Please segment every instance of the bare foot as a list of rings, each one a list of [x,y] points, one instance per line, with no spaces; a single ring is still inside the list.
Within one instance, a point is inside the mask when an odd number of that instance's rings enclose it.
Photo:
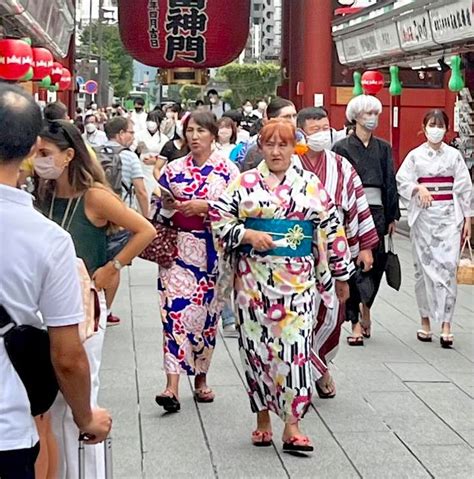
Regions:
[[[335,383],[329,371],[326,371],[323,376],[319,379],[317,381],[318,385],[322,392],[326,395],[330,395],[335,394],[336,390]]]

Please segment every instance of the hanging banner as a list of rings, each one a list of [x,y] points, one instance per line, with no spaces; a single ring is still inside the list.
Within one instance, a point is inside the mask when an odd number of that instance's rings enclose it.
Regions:
[[[121,37],[125,47],[132,57],[147,65],[163,68],[210,68],[224,65],[237,58],[245,47],[248,38],[249,30],[250,0],[242,0],[238,2],[231,0],[214,1],[210,0],[119,0],[119,24]]]

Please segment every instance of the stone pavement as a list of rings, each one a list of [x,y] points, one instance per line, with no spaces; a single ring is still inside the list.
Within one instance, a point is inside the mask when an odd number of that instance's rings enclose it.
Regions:
[[[315,444],[315,451],[310,457],[297,457],[281,453],[281,428],[279,418],[274,418],[275,447],[259,449],[251,445],[249,436],[255,425],[243,385],[236,339],[219,337],[209,378],[217,397],[213,404],[198,404],[193,400],[191,382],[184,376],[181,383],[181,413],[166,416],[154,403],[155,395],[163,390],[165,382],[162,366],[161,333],[156,290],[156,267],[139,259],[122,276],[122,282],[114,310],[123,320],[121,325],[107,330],[102,371],[101,405],[111,409],[114,420],[113,435],[114,477],[126,479],[179,478],[299,478],[471,478],[474,470],[474,379],[473,372],[474,304],[472,287],[460,287],[454,327],[455,345],[454,350],[441,350],[437,334],[433,343],[419,343],[415,337],[418,321],[409,241],[398,235],[395,242],[404,273],[402,290],[398,293],[384,285],[375,304],[373,334],[364,348],[349,348],[345,342],[346,329],[339,353],[332,368],[337,384],[337,397],[329,401],[316,398],[302,425]]]

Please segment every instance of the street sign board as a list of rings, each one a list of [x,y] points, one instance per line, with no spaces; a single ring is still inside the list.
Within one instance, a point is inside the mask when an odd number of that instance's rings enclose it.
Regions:
[[[88,80],[84,85],[84,89],[87,94],[96,94],[98,90],[98,84],[96,81],[92,80]]]

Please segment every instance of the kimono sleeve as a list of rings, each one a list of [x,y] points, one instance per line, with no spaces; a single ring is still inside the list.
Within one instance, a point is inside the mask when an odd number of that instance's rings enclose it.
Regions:
[[[467,166],[461,154],[458,152],[454,169],[454,179],[453,190],[455,197],[457,200],[464,218],[468,218],[472,216],[471,207],[471,202],[473,186]]]
[[[384,144],[385,154],[385,158],[382,159],[383,163],[384,179],[385,187],[382,193],[384,199],[383,203],[385,212],[386,226],[387,226],[394,221],[400,219],[400,212],[398,203],[399,197],[398,198],[397,184],[395,176],[392,154],[392,147],[387,143]]]
[[[418,186],[416,170],[415,169],[415,155],[412,153],[410,153],[403,162],[396,176],[396,179],[398,187],[398,191],[402,199],[405,203],[409,203],[414,195],[414,189]]]
[[[239,206],[241,201],[240,182],[239,177],[231,183],[219,200],[209,202],[209,217],[211,221],[212,228],[217,250],[227,256],[234,250],[241,244],[245,231],[243,220],[239,218]]]

